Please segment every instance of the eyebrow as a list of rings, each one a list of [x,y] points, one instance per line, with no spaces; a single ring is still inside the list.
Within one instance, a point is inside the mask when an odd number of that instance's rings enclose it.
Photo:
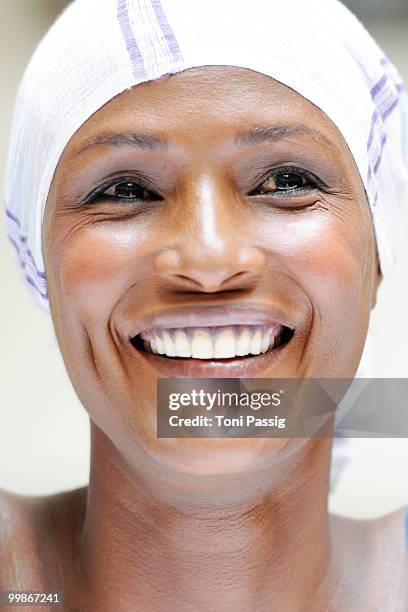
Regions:
[[[162,151],[168,149],[168,143],[164,140],[158,137],[144,133],[134,132],[124,133],[110,132],[100,134],[85,141],[81,147],[73,152],[70,157],[74,157],[83,153],[90,149],[98,146],[123,147],[131,147],[146,150],[156,151],[160,150]],[[287,126],[268,126],[251,128],[236,135],[235,140],[235,145],[241,147],[252,145],[261,144],[265,142],[275,142],[298,135],[305,135],[324,142],[330,145],[330,141],[321,132],[303,125],[291,125]]]
[[[248,130],[237,135],[235,139],[235,144],[240,147],[251,145],[261,144],[265,142],[277,142],[284,139],[299,135],[305,135],[321,141],[327,144],[331,144],[329,139],[319,131],[304,125],[290,125],[288,126],[276,126],[256,127]]]
[[[132,147],[147,150],[165,150],[167,147],[167,142],[164,140],[152,135],[141,133],[126,133],[108,132],[106,133],[102,133],[85,141],[81,147],[73,152],[71,157],[79,155],[92,148],[99,146],[122,147]]]

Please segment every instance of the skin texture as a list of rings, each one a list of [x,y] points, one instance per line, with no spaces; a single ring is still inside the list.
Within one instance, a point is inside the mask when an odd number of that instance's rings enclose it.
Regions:
[[[41,585],[65,591],[65,610],[144,611],[364,610],[404,609],[406,579],[378,582],[379,572],[401,575],[404,535],[401,511],[377,521],[361,522],[329,517],[327,510],[331,439],[156,439],[156,386],[165,358],[147,359],[130,344],[129,336],[140,331],[149,316],[177,308],[222,308],[242,304],[262,308],[296,331],[277,359],[261,361],[253,378],[354,377],[360,359],[379,280],[373,228],[362,182],[352,157],[339,131],[319,109],[285,86],[259,73],[231,67],[202,67],[138,86],[118,96],[89,119],[71,139],[61,158],[51,186],[43,226],[44,253],[52,315],[61,351],[72,383],[91,419],[92,455],[89,489],[44,499],[27,501],[5,494],[2,502],[3,516],[14,517],[2,531],[4,568],[0,583],[3,589],[37,588]],[[291,194],[253,195],[268,173],[284,165],[303,169],[324,182]],[[144,202],[126,202],[110,199],[89,202],[89,196],[103,185],[138,179],[159,196]],[[228,370],[214,363],[208,377],[228,377]],[[140,133],[155,139],[140,147]]]

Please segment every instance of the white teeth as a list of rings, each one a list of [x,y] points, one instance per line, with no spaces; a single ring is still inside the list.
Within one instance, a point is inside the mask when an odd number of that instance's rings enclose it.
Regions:
[[[274,338],[271,334],[270,329],[263,334],[262,338],[261,349],[261,353],[263,353],[267,351],[270,346],[273,346]]]
[[[260,354],[261,350],[262,338],[262,332],[259,328],[253,336],[251,340],[250,351],[251,354],[256,355]]]
[[[188,338],[187,333],[183,330],[177,330],[175,333],[175,349],[177,356],[184,357],[191,357],[191,344]]]
[[[165,344],[163,340],[159,334],[157,334],[154,337],[155,342],[156,340],[156,346],[159,354],[164,354],[166,353],[166,349]]]
[[[202,359],[221,359],[232,358],[236,356],[257,355],[264,353],[274,345],[275,337],[281,333],[282,328],[278,323],[267,327],[259,325],[243,325],[201,328],[163,329],[151,330],[141,334],[145,351],[170,357],[178,357]]]
[[[172,356],[172,357],[176,356],[176,352],[174,343],[169,332],[167,330],[163,330],[163,340],[165,348],[165,354],[168,356]]]
[[[210,333],[203,329],[199,329],[194,332],[191,345],[191,353],[193,358],[209,359],[213,357],[213,342],[211,338]]]
[[[246,355],[250,353],[251,338],[252,334],[248,327],[244,327],[241,332],[237,340],[236,352],[237,356],[242,356]]]
[[[154,339],[153,339],[150,344],[146,341],[143,342],[144,346],[144,347],[147,351],[151,350],[152,352],[156,354],[158,353],[157,346],[157,345]]]
[[[234,333],[233,329],[227,328],[224,331],[220,331],[216,337],[214,344],[214,358],[228,358],[236,356],[236,342]]]

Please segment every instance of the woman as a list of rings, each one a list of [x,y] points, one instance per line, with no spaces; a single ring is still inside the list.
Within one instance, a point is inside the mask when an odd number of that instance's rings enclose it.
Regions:
[[[405,610],[408,601],[404,509],[376,521],[358,522],[327,515],[330,438],[158,438],[156,430],[156,390],[158,378],[353,378],[358,368],[380,279],[391,267],[401,190],[407,183],[406,143],[402,138],[407,125],[407,99],[397,73],[358,21],[338,1],[238,2],[78,0],[69,7],[38,48],[24,78],[17,105],[7,181],[7,212],[11,237],[18,249],[24,273],[35,296],[50,310],[68,374],[91,419],[92,455],[89,488],[48,498],[26,499],[3,493],[1,504],[0,590],[62,591],[66,610],[124,611]]]

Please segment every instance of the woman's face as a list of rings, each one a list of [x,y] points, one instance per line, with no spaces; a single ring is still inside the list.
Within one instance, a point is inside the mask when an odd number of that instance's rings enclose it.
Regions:
[[[75,389],[94,422],[131,462],[140,452],[178,470],[208,473],[244,470],[279,452],[285,442],[280,439],[254,440],[156,439],[156,382],[162,377],[353,378],[360,360],[377,285],[377,263],[372,225],[363,185],[350,152],[338,130],[320,110],[291,89],[260,73],[233,67],[203,67],[138,86],[116,97],[91,117],[71,139],[60,160],[48,198],[43,230],[45,262],[52,314],[64,360]],[[230,324],[260,324],[275,337],[275,348],[261,355],[226,359],[171,358],[145,352],[139,333],[162,334],[165,330]],[[205,345],[196,344],[205,358]]]

